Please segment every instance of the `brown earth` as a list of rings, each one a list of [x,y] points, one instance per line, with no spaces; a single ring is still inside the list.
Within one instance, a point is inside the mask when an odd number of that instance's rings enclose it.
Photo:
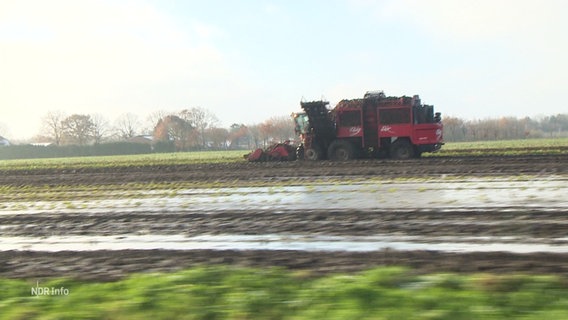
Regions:
[[[281,233],[343,235],[369,235],[382,234],[424,236],[427,243],[429,237],[444,236],[463,237],[486,236],[526,238],[543,243],[553,243],[555,239],[568,237],[568,227],[564,209],[535,208],[531,209],[522,208],[442,211],[417,209],[394,212],[366,212],[354,208],[344,211],[314,210],[304,212],[274,212],[263,210],[243,212],[236,210],[210,213],[178,212],[171,214],[112,212],[103,215],[91,214],[64,214],[52,213],[29,215],[10,214],[0,215],[1,236],[106,235],[134,233],[195,235],[200,234],[274,234]],[[118,250],[120,251],[56,252],[0,251],[0,276],[29,279],[61,276],[113,281],[132,272],[169,271],[202,264],[231,264],[262,267],[279,266],[297,270],[309,270],[315,274],[355,271],[382,265],[407,265],[421,272],[515,272],[568,274],[568,254],[550,253],[515,254],[506,252],[488,253],[458,253],[427,251],[401,251],[385,250],[365,253],[341,252],[268,251],[158,250]],[[241,163],[101,168],[0,171],[0,185],[24,186],[35,185],[100,185],[133,182],[191,182],[276,181],[289,179],[297,182],[339,177],[372,178],[451,176],[567,175],[568,155],[539,156],[450,157],[400,161],[387,160],[342,162]]]
[[[105,213],[68,213],[16,214],[0,216],[0,224],[4,226],[1,236],[31,236],[36,237],[102,235],[106,236],[132,234],[141,235],[183,235],[187,236],[232,234],[233,235],[256,235],[279,234],[352,236],[394,235],[399,236],[420,236],[423,242],[431,242],[433,237],[515,237],[514,242],[524,238],[531,242],[546,243],[559,243],[556,239],[568,236],[568,222],[564,211],[544,209],[498,208],[490,209],[484,208],[484,211],[474,210],[409,210],[391,211],[325,210],[283,211],[275,212],[258,210],[252,211],[242,211],[238,210],[215,212],[185,212],[181,209],[175,212],[141,212],[131,213],[118,210]]]
[[[245,162],[156,166],[134,166],[64,169],[40,169],[0,170],[0,185],[24,186],[29,185],[46,185],[111,184],[135,182],[166,182],[189,181],[231,182],[237,180],[269,180],[308,179],[332,177],[427,177],[444,175],[495,176],[518,175],[544,175],[568,173],[568,153],[559,155],[509,156],[443,157],[433,157],[411,160],[364,160],[345,162],[320,161],[314,162],[305,161],[252,163]]]
[[[531,254],[514,254],[502,252],[492,253],[474,253],[460,254],[431,251],[395,251],[387,250],[361,253],[345,252],[267,251],[263,250],[245,251],[230,250],[226,251],[202,250],[183,251],[165,250],[124,250],[120,251],[105,251],[83,252],[66,251],[53,253],[5,251],[0,253],[0,277],[5,277],[26,279],[34,282],[40,279],[56,277],[64,277],[88,280],[105,281],[117,280],[135,272],[169,272],[191,267],[218,264],[232,265],[248,267],[271,267],[276,266],[293,270],[303,270],[315,276],[332,273],[359,271],[379,266],[389,266],[393,265],[410,267],[418,273],[458,272],[469,273],[491,272],[496,273],[557,274],[563,276],[568,275],[568,254],[535,253]]]

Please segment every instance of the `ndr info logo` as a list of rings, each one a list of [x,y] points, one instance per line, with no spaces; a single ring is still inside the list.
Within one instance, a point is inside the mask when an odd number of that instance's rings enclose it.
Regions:
[[[35,287],[31,287],[31,295],[34,296],[68,296],[70,292],[68,288],[62,287],[57,288],[55,287],[41,287],[39,286],[39,282],[38,280]]]

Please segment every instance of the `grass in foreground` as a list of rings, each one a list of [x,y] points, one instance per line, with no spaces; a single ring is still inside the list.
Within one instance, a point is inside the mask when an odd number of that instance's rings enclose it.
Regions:
[[[383,267],[352,275],[333,275],[315,279],[302,272],[292,272],[279,269],[249,269],[215,266],[195,268],[170,274],[139,274],[118,282],[102,283],[88,283],[62,279],[39,283],[41,287],[67,289],[68,295],[31,296],[31,288],[37,286],[37,282],[0,279],[0,319],[272,319],[568,319],[568,286],[564,278],[550,276],[502,275],[482,274],[472,275],[436,274],[417,276],[407,269],[391,267]]]

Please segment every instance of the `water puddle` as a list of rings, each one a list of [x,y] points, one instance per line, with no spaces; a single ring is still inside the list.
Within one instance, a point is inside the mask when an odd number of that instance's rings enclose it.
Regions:
[[[64,201],[11,202],[3,204],[0,215],[27,214],[35,214],[47,212],[69,213],[73,212],[106,213],[119,211],[126,212],[211,212],[235,209],[244,210],[305,210],[324,209],[347,210],[351,209],[366,210],[433,208],[440,210],[451,208],[499,208],[522,207],[568,209],[568,182],[564,179],[548,178],[543,180],[523,181],[510,181],[503,179],[438,180],[376,183],[361,183],[346,185],[336,184],[297,186],[168,190],[141,191],[136,195],[121,198],[120,194],[109,195],[108,199]]]
[[[0,250],[39,251],[51,252],[64,251],[128,250],[151,250],[155,249],[174,250],[283,250],[368,252],[388,249],[405,251],[420,250],[466,253],[471,252],[495,252],[530,253],[540,252],[561,253],[568,253],[568,246],[565,239],[557,239],[561,244],[549,244],[511,241],[516,239],[503,239],[487,237],[453,238],[460,241],[454,241],[449,237],[444,237],[446,241],[420,242],[418,237],[378,236],[315,236],[293,235],[205,235],[190,237],[179,235],[117,235],[113,236],[76,236],[39,238],[35,237],[0,237]]]

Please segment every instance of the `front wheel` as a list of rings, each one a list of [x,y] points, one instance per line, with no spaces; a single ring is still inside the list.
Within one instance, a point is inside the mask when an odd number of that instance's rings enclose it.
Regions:
[[[414,150],[412,145],[406,140],[398,140],[392,144],[390,151],[391,158],[395,159],[404,160],[409,159],[414,157]]]
[[[322,153],[319,147],[315,146],[313,146],[313,147],[305,149],[304,152],[304,156],[306,160],[314,161],[323,159],[322,158]]]

